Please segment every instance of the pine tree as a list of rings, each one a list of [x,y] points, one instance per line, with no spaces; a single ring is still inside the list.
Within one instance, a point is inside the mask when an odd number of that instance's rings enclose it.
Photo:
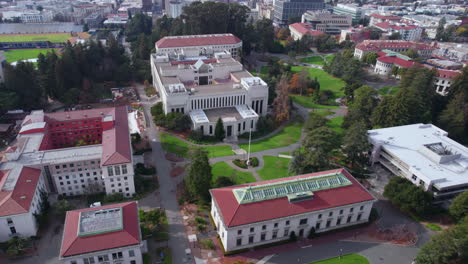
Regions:
[[[188,169],[188,174],[185,180],[186,185],[187,189],[192,196],[203,201],[208,201],[210,197],[209,190],[211,187],[212,175],[211,168],[208,157],[207,152],[199,148],[197,148],[192,151],[191,156],[192,161]]]
[[[367,159],[367,153],[371,147],[368,141],[367,132],[367,127],[365,123],[361,122],[356,122],[350,126],[345,135],[343,141],[343,146],[342,148],[344,153],[347,157],[351,164],[351,167],[355,167],[357,164],[361,169],[365,166]]]
[[[224,139],[225,135],[224,125],[222,120],[220,117],[217,121],[215,128],[215,136],[218,140],[222,141]]]
[[[464,117],[464,110],[466,102],[463,93],[459,93],[449,102],[446,109],[441,113],[439,117],[438,124],[449,133],[449,136],[453,138],[461,141],[468,134],[468,130],[466,130],[468,121]]]

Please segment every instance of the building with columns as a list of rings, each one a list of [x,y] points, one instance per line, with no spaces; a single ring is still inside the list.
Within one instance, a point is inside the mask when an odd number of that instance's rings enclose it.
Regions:
[[[240,62],[236,60],[232,53],[237,54],[239,48],[238,43],[231,43],[237,38],[230,34],[221,34],[219,35],[185,36],[158,41],[156,50],[157,52],[151,55],[151,67],[154,86],[158,91],[163,104],[164,113],[179,112],[190,115],[193,130],[201,130],[204,135],[214,135],[215,125],[219,118],[223,121],[227,138],[236,139],[240,134],[251,131],[255,131],[258,117],[267,114],[268,92],[267,84],[260,77],[255,77],[246,70]],[[169,40],[170,45],[159,45]]]
[[[437,49],[436,47],[423,43],[411,41],[395,40],[366,40],[356,45],[354,55],[356,58],[361,59],[368,53],[381,51],[386,49],[395,52],[405,52],[409,50],[409,49],[413,49],[417,51],[420,57],[425,58],[431,57],[433,51]]]
[[[222,245],[227,252],[276,242],[289,239],[293,231],[297,237],[307,237],[311,232],[319,233],[363,223],[368,222],[372,206],[376,199],[362,186],[357,182],[351,174],[344,169],[333,170],[234,186],[225,187],[210,190],[212,201],[211,214],[217,229]]]

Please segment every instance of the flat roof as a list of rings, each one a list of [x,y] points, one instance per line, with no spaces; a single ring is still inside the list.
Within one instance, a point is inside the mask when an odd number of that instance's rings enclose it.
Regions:
[[[241,43],[242,41],[237,37],[229,33],[224,34],[218,34],[196,35],[172,36],[167,36],[157,41],[155,45],[158,48],[187,47],[198,46],[221,45]]]
[[[468,184],[468,148],[449,138],[447,132],[431,124],[424,124],[417,124],[369,130],[368,135],[372,144],[378,144],[390,154],[398,158],[409,166],[409,171],[429,184],[432,183],[440,189]],[[445,155],[437,154],[433,149],[439,149],[441,145],[455,155],[443,156]]]

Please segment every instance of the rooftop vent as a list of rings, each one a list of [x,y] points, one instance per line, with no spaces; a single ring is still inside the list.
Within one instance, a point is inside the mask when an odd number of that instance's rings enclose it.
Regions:
[[[289,202],[292,203],[304,201],[308,200],[312,200],[314,196],[313,192],[309,191],[305,191],[307,192],[302,192],[298,193],[290,194],[287,195],[288,199]]]

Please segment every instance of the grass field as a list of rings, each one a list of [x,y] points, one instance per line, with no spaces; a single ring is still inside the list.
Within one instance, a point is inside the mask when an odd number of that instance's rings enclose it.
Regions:
[[[255,182],[256,180],[252,173],[248,172],[242,172],[235,169],[230,166],[225,162],[219,162],[212,165],[212,172],[213,176],[212,180],[213,184],[216,180],[216,179],[222,176],[226,176],[231,178],[235,183],[236,184],[242,184],[246,183]]]
[[[302,125],[303,124],[299,122],[294,122],[296,123],[290,124],[283,128],[280,132],[273,136],[269,138],[255,142],[251,143],[251,152],[256,152],[265,150],[278,148],[287,146],[296,142],[300,140]],[[247,143],[243,144],[238,144],[241,148],[247,151],[248,149],[248,144]]]
[[[442,229],[439,225],[432,223],[428,223],[424,225],[426,226],[426,227],[431,230],[436,231],[441,231]]]
[[[332,105],[322,105],[314,103],[312,97],[308,96],[292,95],[290,95],[293,101],[304,107],[314,109],[338,109],[339,107],[340,106]]]
[[[63,34],[55,34],[33,35],[0,35],[0,42],[20,42],[39,41],[49,41],[53,43],[65,43],[70,38],[70,34],[69,33],[65,33]]]
[[[311,263],[309,264],[368,264],[370,263],[367,258],[357,254],[347,254],[349,255],[344,255],[340,257],[331,258],[329,259]]]
[[[319,65],[323,66],[324,65],[324,61],[322,57],[320,56],[313,56],[309,57],[301,58],[300,61],[304,63]]]
[[[9,50],[5,51],[5,56],[8,63],[11,63],[17,61],[31,59],[38,58],[39,54],[43,54],[45,55],[49,52],[56,51],[59,49],[18,49],[16,50]]]
[[[324,117],[334,114],[334,112],[324,109],[318,109],[320,110],[315,110],[309,113],[314,113]]]
[[[190,149],[194,147],[183,141],[178,138],[166,133],[160,133],[161,141],[163,149],[167,151],[178,155],[182,157],[188,157]],[[229,146],[222,145],[218,146],[212,146],[202,147],[202,149],[208,152],[209,158],[226,156],[233,155],[232,148]]]
[[[343,135],[344,131],[344,130],[341,126],[343,122],[344,118],[343,116],[339,117],[338,117],[330,119],[328,123],[327,122],[327,126],[336,132],[341,135]]]
[[[263,156],[264,163],[264,167],[261,169],[257,171],[262,180],[268,180],[282,178],[289,176],[288,172],[289,162],[291,159],[272,156]]]
[[[327,55],[325,58],[326,62],[331,62],[335,56],[335,54],[329,54],[331,55]]]

